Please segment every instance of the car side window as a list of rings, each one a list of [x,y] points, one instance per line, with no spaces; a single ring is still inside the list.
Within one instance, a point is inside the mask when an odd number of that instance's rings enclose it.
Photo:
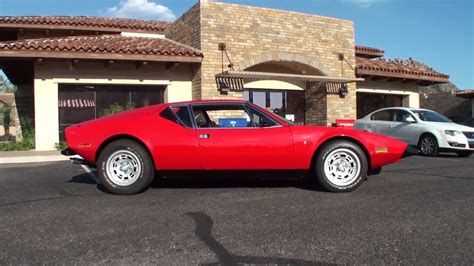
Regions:
[[[253,127],[253,125],[245,110],[243,106],[239,104],[239,105],[224,104],[222,105],[201,105],[193,106],[193,114],[196,125],[199,128],[240,128]]]
[[[222,105],[201,105],[193,106],[193,114],[196,125],[199,128],[241,128],[270,127],[280,125],[267,116],[257,110],[248,107],[241,104],[224,104]]]
[[[191,128],[193,127],[192,124],[191,117],[190,119],[188,108],[184,106],[179,106],[175,107],[170,107],[161,112],[160,116],[179,125]]]
[[[405,122],[405,123],[410,121],[415,121],[415,120],[412,115],[408,112],[404,110],[395,110],[394,113],[395,114],[394,121],[399,122]]]
[[[393,121],[393,114],[392,110],[383,110],[376,113],[371,116],[371,120],[378,121]]]
[[[279,124],[275,121],[257,110],[247,106],[247,109],[250,117],[255,126],[261,128],[278,126]]]

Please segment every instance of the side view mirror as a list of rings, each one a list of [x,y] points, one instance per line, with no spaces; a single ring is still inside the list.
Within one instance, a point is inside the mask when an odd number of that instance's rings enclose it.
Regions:
[[[404,121],[404,122],[411,123],[416,123],[416,121],[413,117],[409,116],[405,118]]]

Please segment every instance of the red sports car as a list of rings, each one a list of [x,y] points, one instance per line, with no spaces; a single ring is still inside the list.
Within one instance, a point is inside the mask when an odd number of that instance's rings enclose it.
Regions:
[[[378,173],[383,166],[399,161],[408,149],[407,144],[391,138],[349,129],[309,126],[298,126],[247,101],[200,101],[160,104],[113,115],[75,125],[67,128],[65,134],[68,147],[62,154],[69,155],[78,154],[85,160],[81,162],[97,167],[100,180],[105,188],[114,194],[135,194],[147,189],[157,173],[183,171],[249,171],[303,170],[312,176],[327,190],[333,192],[351,191],[358,187],[367,175]]]

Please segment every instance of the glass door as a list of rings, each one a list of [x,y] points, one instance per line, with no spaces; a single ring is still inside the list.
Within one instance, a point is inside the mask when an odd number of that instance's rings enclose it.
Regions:
[[[277,114],[297,124],[304,124],[305,118],[305,96],[304,91],[295,91],[273,90],[250,89],[245,91],[244,92],[244,99],[253,103],[259,106]]]

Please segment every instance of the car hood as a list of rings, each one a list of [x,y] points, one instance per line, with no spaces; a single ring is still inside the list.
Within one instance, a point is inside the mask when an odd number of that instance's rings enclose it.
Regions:
[[[444,130],[455,130],[463,132],[470,132],[474,131],[474,128],[451,122],[446,123],[442,122],[425,122],[424,120],[423,124],[428,125],[437,129]]]

